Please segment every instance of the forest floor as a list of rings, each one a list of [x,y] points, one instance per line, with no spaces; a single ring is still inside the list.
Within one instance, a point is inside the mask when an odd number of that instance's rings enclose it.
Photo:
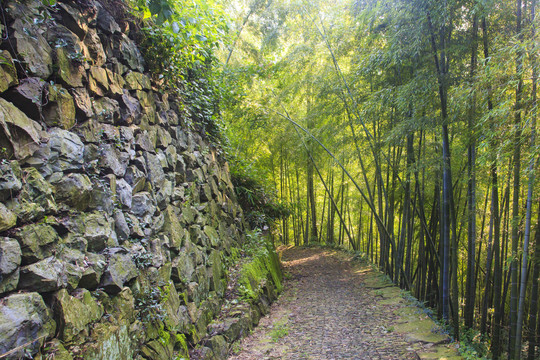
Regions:
[[[449,343],[449,339],[441,330],[412,299],[406,299],[400,289],[392,285],[385,276],[367,264],[353,260],[352,256],[342,251],[318,248],[290,248],[283,251],[282,260],[286,277],[284,292],[272,306],[269,315],[263,318],[252,334],[232,346],[230,360],[267,359],[315,359],[319,360],[344,359],[460,359],[454,344]]]

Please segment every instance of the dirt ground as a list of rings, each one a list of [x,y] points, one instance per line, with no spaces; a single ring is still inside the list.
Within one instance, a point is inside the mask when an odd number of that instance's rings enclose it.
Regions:
[[[291,248],[284,251],[282,257],[286,278],[284,291],[280,298],[273,304],[269,315],[263,318],[251,335],[232,346],[230,360],[267,359],[315,359],[319,360],[346,359],[460,359],[454,345],[449,343],[449,339],[429,317],[409,300],[381,274],[367,265],[362,265],[343,252],[318,248]]]

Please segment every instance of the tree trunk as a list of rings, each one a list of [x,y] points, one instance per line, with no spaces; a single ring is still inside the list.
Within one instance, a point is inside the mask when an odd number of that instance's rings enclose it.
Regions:
[[[472,328],[473,324],[476,287],[475,278],[476,216],[476,178],[475,171],[476,149],[476,143],[474,131],[476,112],[475,96],[473,92],[468,117],[469,138],[468,157],[468,250],[467,273],[467,283],[465,295],[465,299],[464,322],[467,327]],[[478,19],[475,14],[473,18],[471,63],[470,80],[472,86],[476,70],[477,56]]]

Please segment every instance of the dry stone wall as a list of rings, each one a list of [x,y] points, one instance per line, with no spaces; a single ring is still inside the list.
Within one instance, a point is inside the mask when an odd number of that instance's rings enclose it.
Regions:
[[[31,358],[80,359],[167,359],[188,357],[187,344],[196,344],[208,334],[207,326],[220,310],[226,287],[225,262],[232,248],[242,242],[244,230],[242,211],[236,202],[226,163],[205,137],[189,126],[181,100],[162,92],[145,72],[145,63],[138,48],[102,4],[94,0],[62,1],[53,8],[45,8],[39,0],[8,0],[1,4],[5,18],[0,56],[0,311],[0,355],[7,359]],[[221,357],[206,348],[207,358]],[[226,347],[220,346],[222,357],[226,355]],[[223,336],[210,341],[221,344]]]

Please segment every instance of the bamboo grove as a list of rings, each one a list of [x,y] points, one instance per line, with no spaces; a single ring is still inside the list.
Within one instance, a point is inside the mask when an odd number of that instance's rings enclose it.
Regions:
[[[276,222],[273,231],[277,240],[285,244],[324,243],[342,245],[363,253],[395,282],[430,307],[450,325],[455,340],[478,332],[489,345],[492,358],[539,358],[538,280],[540,275],[540,191],[538,183],[537,88],[539,44],[536,0],[368,0],[325,2],[282,0],[250,0],[230,3],[227,10],[236,20],[231,44],[223,51],[224,69],[223,125],[229,141],[227,151],[249,160],[235,165],[274,189],[276,197],[289,207],[291,215]]]

